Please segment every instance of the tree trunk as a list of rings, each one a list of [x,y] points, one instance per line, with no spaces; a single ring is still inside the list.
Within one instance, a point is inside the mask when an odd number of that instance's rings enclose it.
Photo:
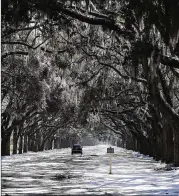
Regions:
[[[28,141],[27,140],[28,144],[28,151],[32,151],[31,140],[31,138],[29,134],[27,135]]]
[[[126,149],[131,150],[133,150],[133,144],[134,140],[133,142],[133,137],[134,136],[130,135],[128,137],[127,135],[126,142]]]
[[[147,140],[144,136],[140,136],[140,141],[139,139],[140,143],[140,153],[145,154],[143,155],[148,155],[149,154],[148,151],[148,145]]]
[[[6,136],[2,137],[1,144],[1,156],[9,156],[10,154],[10,138],[11,134],[7,134]]]
[[[54,138],[54,149],[58,149],[58,138]]]
[[[134,151],[136,150],[135,146],[136,142],[136,139],[134,135],[132,135],[131,138],[131,150],[135,150]]]
[[[163,137],[164,143],[164,160],[168,165],[168,163],[172,163],[174,159],[174,151],[173,136],[173,131],[171,126],[170,125],[166,125],[164,131],[163,135],[164,139]]]
[[[20,134],[19,141],[19,154],[22,154],[23,150],[22,152],[23,144],[23,136],[24,135]]]
[[[36,134],[36,144],[37,150],[38,152],[41,147],[42,139],[42,137],[39,130]]]
[[[38,140],[35,140],[34,143],[34,147],[33,151],[36,152],[38,152]]]
[[[31,140],[31,150],[34,152],[36,152],[35,141],[33,140],[35,139]]]
[[[39,138],[37,144],[37,150],[38,152],[41,147],[41,138]]]
[[[60,136],[58,140],[59,141],[58,144],[58,149],[62,148],[61,147],[61,144],[62,140]]]
[[[17,132],[17,128],[15,128],[13,132],[13,154],[17,154],[17,145],[18,141]]]
[[[49,138],[48,141],[48,150],[52,150],[53,138]]]
[[[135,138],[135,151],[138,151],[138,140],[139,139]]]
[[[34,139],[31,135],[31,137],[28,136],[28,147],[29,151],[34,151]]]
[[[156,149],[156,160],[158,161],[162,159],[162,150],[163,146],[161,138],[161,135],[157,135],[156,138],[156,147],[155,145]]]
[[[153,150],[152,141],[150,137],[148,140],[148,145],[147,154],[151,157],[153,157]]]
[[[38,150],[38,143],[36,133],[35,133],[32,138],[32,142],[31,140],[32,144],[32,150],[33,152],[37,152]]]
[[[44,147],[45,145],[43,140],[39,148],[39,151],[44,151]]]
[[[26,133],[24,133],[24,140],[23,153],[27,153],[28,147],[28,137]]]
[[[152,155],[155,160],[157,159],[157,152],[158,154],[157,149],[158,148],[157,141],[157,135],[155,135],[152,139],[151,137],[152,141],[152,152],[153,150]]]
[[[49,137],[45,143],[45,150],[51,150],[52,148],[51,139]]]
[[[38,146],[38,150],[41,151],[43,151],[44,150],[45,142],[43,135],[41,135],[40,141],[40,145]]]
[[[174,131],[174,165],[177,167],[179,167],[179,130],[177,129],[175,130]]]

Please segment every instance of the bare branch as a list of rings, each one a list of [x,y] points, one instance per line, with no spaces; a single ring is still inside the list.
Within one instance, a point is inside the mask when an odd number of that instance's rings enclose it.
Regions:
[[[20,51],[16,51],[14,52],[8,52],[2,55],[1,58],[3,59],[11,55],[25,55],[26,56],[30,54],[28,52]]]
[[[26,27],[18,29],[12,29],[14,28],[7,30],[6,29],[6,33],[2,35],[2,39],[3,38],[12,34],[12,33],[16,33],[20,31],[25,31],[32,30],[36,29],[40,27],[40,25],[36,25],[31,27]]]

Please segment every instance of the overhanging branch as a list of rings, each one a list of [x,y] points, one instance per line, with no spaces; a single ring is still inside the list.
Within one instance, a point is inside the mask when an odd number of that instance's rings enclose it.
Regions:
[[[161,63],[164,65],[166,65],[173,68],[178,68],[179,70],[179,59],[172,57],[164,56],[164,54],[161,58]]]

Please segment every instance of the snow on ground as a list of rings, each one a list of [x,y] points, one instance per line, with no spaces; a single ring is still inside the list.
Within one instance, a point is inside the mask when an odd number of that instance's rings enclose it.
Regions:
[[[2,169],[1,187],[2,195],[8,194],[11,195],[38,195],[42,194],[47,195],[103,195],[107,194],[112,195],[157,195],[164,196],[162,195],[179,196],[179,168],[170,171],[156,170],[156,168],[163,168],[165,165],[155,161],[151,158],[132,151],[116,147],[114,147],[115,152],[112,159],[112,174],[109,174],[109,154],[106,153],[108,146],[102,145],[87,147],[83,147],[83,155],[71,155],[71,148],[40,152],[36,153],[30,152],[20,155],[13,155],[9,157],[2,157],[2,161],[1,165]]]

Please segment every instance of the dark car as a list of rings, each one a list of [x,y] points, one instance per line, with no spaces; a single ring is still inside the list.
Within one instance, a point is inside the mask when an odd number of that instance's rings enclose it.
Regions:
[[[73,155],[74,153],[78,153],[82,154],[82,146],[79,144],[74,144],[72,148],[72,150],[71,154]]]

